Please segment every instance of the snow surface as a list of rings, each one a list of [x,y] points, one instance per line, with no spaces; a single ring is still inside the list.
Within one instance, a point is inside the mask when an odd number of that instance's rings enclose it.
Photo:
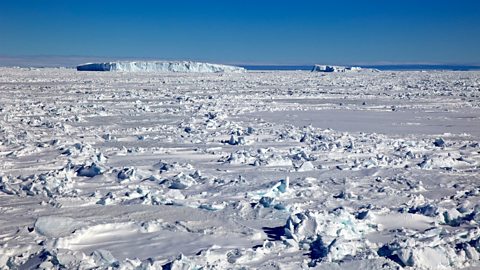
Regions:
[[[480,72],[374,72],[318,73],[290,71],[227,73],[178,73],[80,72],[68,69],[38,69],[0,68],[0,269],[355,269],[478,269],[480,265],[480,136]]]
[[[217,73],[218,72],[245,72],[245,69],[240,67],[225,65],[198,62],[184,61],[120,61],[118,62],[90,63],[77,66],[77,71],[110,71],[133,72],[200,72],[204,73],[211,72]]]

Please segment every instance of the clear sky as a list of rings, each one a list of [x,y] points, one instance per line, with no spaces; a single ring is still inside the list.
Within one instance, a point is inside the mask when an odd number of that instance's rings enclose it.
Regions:
[[[480,64],[480,0],[374,0],[370,1],[352,0],[309,1],[295,0],[288,1],[276,0],[211,1],[207,0],[187,1],[156,1],[134,0],[130,1],[88,0],[51,0],[1,0],[0,5],[0,56],[90,56],[112,58],[184,59],[241,64],[312,64],[316,63],[347,64],[433,63],[452,64]]]

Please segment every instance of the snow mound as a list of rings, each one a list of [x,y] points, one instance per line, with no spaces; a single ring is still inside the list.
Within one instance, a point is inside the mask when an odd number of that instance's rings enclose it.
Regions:
[[[312,72],[361,72],[365,71],[372,72],[377,72],[380,70],[375,69],[356,67],[337,66],[325,65],[315,65],[312,70]]]
[[[240,67],[225,65],[185,61],[175,61],[171,62],[165,61],[122,61],[120,62],[87,63],[77,66],[77,71],[112,71],[135,72],[203,72],[207,73],[230,72],[243,72],[246,70]]]

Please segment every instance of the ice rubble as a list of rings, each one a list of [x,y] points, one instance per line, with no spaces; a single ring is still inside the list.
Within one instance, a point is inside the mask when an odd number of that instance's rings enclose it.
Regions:
[[[41,195],[46,197],[71,196],[76,196],[76,190],[72,188],[74,182],[72,179],[74,172],[67,167],[61,169],[49,171],[44,173],[31,175],[27,177],[20,177],[14,178],[10,176],[0,176],[0,191],[6,194],[21,196],[32,196]]]
[[[311,259],[323,261],[340,261],[348,256],[353,257],[362,253],[366,253],[370,252],[369,241],[365,239],[365,235],[376,230],[376,224],[365,219],[363,220],[358,219],[344,209],[338,209],[330,213],[326,211],[305,211],[292,214],[287,221],[284,229],[285,233],[284,238],[287,245],[295,246],[302,249],[307,249],[311,251]]]
[[[466,267],[471,263],[479,260],[480,244],[480,230],[475,228],[465,232],[450,233],[446,230],[442,228],[431,228],[422,233],[410,231],[405,231],[403,236],[399,235],[389,243],[381,247],[378,251],[378,255],[388,258],[396,262],[403,267],[413,267],[416,269],[448,269]]]
[[[0,112],[0,198],[5,201],[1,231],[0,268],[15,269],[37,266],[47,269],[105,268],[126,269],[197,268],[220,269],[301,269],[315,264],[320,269],[397,269],[403,265],[416,269],[448,268],[475,267],[479,263],[480,240],[477,228],[480,221],[478,174],[479,148],[477,137],[454,133],[403,137],[368,133],[342,132],[328,129],[277,123],[275,119],[242,118],[244,113],[271,110],[308,110],[337,105],[281,102],[281,99],[340,99],[347,104],[341,110],[351,110],[350,99],[359,99],[363,110],[392,110],[388,102],[395,102],[400,110],[429,110],[438,107],[441,115],[449,116],[446,110],[467,108],[468,114],[477,115],[479,75],[467,73],[417,73],[389,72],[365,75],[354,72],[340,76],[314,76],[308,73],[203,74],[201,78],[187,74],[127,76],[114,73],[102,73],[100,77],[63,70],[10,71],[6,69],[0,89],[7,94],[0,97],[3,106]],[[167,225],[184,232],[180,225],[197,214],[193,233],[202,230],[214,237],[228,236],[230,243],[211,242],[222,246],[203,250],[187,247],[171,256],[155,249],[159,257],[135,259],[139,250],[124,248],[125,260],[110,248],[93,249],[85,232],[110,220],[115,224],[132,221],[139,225],[153,218],[172,219]],[[104,227],[113,240],[133,231],[137,235],[145,235],[142,228]],[[61,93],[62,103],[44,102],[45,92],[55,90]],[[260,241],[244,247],[231,232],[236,230],[245,238],[254,238]],[[278,238],[273,238],[262,226],[281,228]],[[176,244],[189,239],[176,233],[168,242]],[[59,236],[64,240],[61,250],[51,246]],[[85,244],[85,251],[74,250],[76,243]],[[144,227],[147,232],[156,231],[154,224]],[[389,213],[381,220],[377,211]],[[64,233],[77,235],[78,239],[68,238]],[[79,75],[90,78],[76,81]]]
[[[120,61],[118,62],[90,63],[77,66],[77,71],[111,71],[134,72],[206,72],[210,73],[227,72],[243,72],[246,70],[240,67],[225,65],[198,62],[184,61]]]
[[[271,148],[259,148],[261,149],[251,150],[239,150],[232,152],[228,158],[219,160],[222,162],[232,164],[249,164],[255,166],[268,166],[266,167],[284,166],[291,167],[293,164],[292,160],[288,156],[284,156],[277,153],[275,149]]]
[[[282,203],[278,203],[276,202],[277,198],[290,192],[290,180],[288,176],[284,179],[281,179],[276,183],[268,190],[267,191],[258,193],[261,197],[258,202],[258,203],[264,207],[268,208],[269,207],[273,207],[276,209],[281,210],[285,209],[285,207]]]

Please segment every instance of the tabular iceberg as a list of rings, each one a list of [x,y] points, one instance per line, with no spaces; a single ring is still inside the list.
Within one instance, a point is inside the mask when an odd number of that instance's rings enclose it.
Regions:
[[[114,71],[137,72],[205,72],[209,73],[226,72],[244,72],[245,68],[226,65],[186,61],[122,61],[120,62],[87,63],[77,66],[77,71]]]
[[[373,72],[377,72],[380,70],[368,68],[354,67],[336,66],[326,65],[315,65],[312,70],[312,72],[359,72],[364,71]]]

